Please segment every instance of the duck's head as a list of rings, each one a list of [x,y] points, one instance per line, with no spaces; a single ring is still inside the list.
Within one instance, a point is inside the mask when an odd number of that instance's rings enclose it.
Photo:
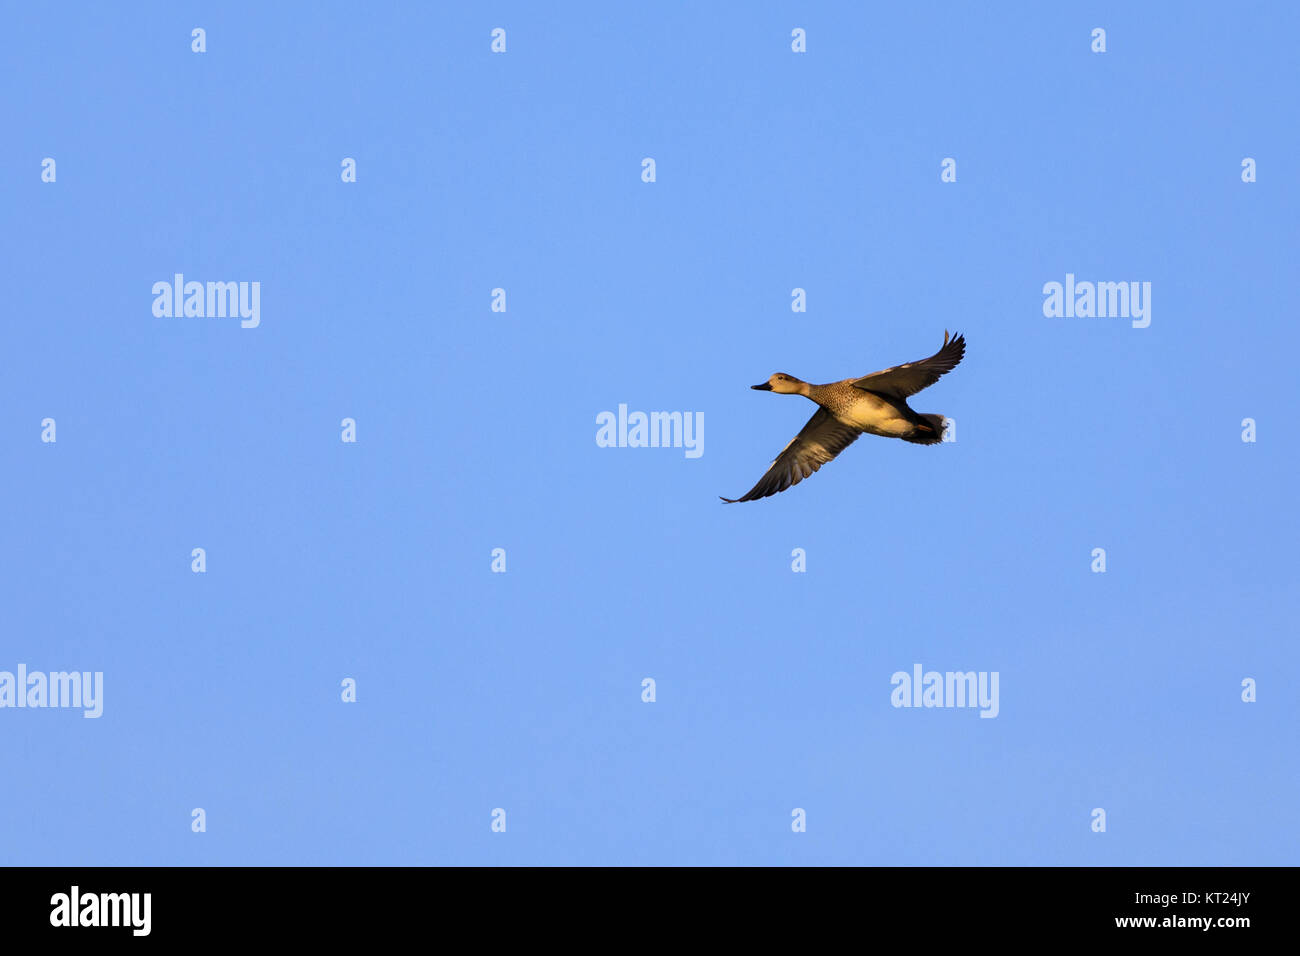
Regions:
[[[770,391],[787,394],[801,394],[806,384],[796,377],[783,373],[775,373],[764,383],[752,386],[751,389]]]

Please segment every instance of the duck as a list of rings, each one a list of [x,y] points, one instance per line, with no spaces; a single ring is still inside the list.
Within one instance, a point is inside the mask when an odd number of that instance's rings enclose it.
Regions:
[[[951,338],[945,329],[943,346],[932,356],[865,375],[821,385],[809,383],[786,373],[774,373],[766,382],[750,387],[754,390],[805,396],[820,406],[797,435],[786,446],[751,490],[736,500],[720,496],[724,503],[737,503],[769,497],[793,487],[839,455],[863,433],[892,438],[926,446],[942,442],[946,417],[936,413],[916,413],[907,403],[907,398],[937,382],[939,378],[957,366],[965,354],[965,340],[961,333]]]

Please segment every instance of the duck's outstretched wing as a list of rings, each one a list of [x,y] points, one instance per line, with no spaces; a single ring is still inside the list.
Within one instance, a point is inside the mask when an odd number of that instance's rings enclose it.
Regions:
[[[720,499],[728,503],[759,499],[784,491],[818,470],[824,464],[832,460],[861,434],[860,430],[841,422],[820,406],[797,436],[787,445],[758,482],[749,492],[739,499]]]
[[[964,336],[958,335],[950,340],[945,329],[944,343],[940,350],[931,357],[876,372],[852,382],[855,387],[900,399],[904,399],[935,383],[940,376],[952,370],[963,359],[965,348]]]

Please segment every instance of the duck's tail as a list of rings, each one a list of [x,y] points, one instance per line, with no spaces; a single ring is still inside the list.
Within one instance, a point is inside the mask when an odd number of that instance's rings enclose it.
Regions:
[[[942,441],[945,428],[945,420],[942,414],[918,414],[919,421],[916,423],[912,434],[903,438],[905,441],[927,445],[938,443]]]

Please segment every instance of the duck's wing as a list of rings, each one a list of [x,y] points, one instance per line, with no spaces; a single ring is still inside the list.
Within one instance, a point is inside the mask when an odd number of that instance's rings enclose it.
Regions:
[[[840,421],[820,406],[795,438],[787,445],[758,482],[749,492],[739,499],[720,499],[728,503],[759,499],[784,491],[818,470],[824,464],[832,460],[861,434],[859,430]]]
[[[904,399],[935,383],[940,376],[952,370],[963,359],[965,347],[964,336],[960,334],[950,340],[945,329],[944,343],[940,350],[931,357],[876,372],[851,382],[855,387],[900,399]]]

